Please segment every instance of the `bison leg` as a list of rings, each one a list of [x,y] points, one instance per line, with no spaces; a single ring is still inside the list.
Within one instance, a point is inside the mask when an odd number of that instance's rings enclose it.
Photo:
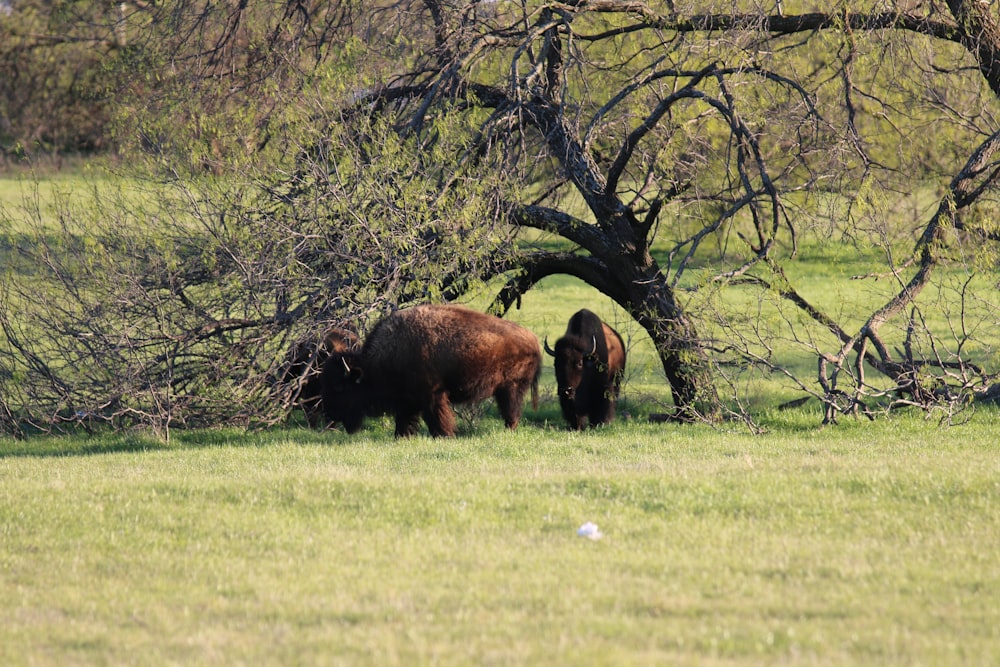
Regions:
[[[610,423],[614,420],[616,407],[616,399],[617,391],[614,385],[609,383],[599,394],[595,393],[590,401],[591,407],[588,412],[591,427],[595,427],[601,425]]]
[[[610,423],[614,418],[614,403],[606,399],[597,402],[596,409],[592,410],[589,416],[590,427],[595,427]]]
[[[409,437],[415,435],[419,429],[420,412],[397,412],[395,416],[395,437]]]
[[[442,392],[436,392],[432,395],[430,404],[425,410],[423,416],[432,437],[450,437],[455,435],[456,429],[456,417],[446,393]]]
[[[528,388],[517,385],[513,386],[504,386],[498,387],[494,394],[498,409],[508,428],[513,429],[517,428],[522,413],[524,396]]]
[[[584,416],[577,414],[577,408],[575,400],[564,396],[560,396],[560,405],[562,414],[570,429],[575,430],[581,430],[584,425]]]

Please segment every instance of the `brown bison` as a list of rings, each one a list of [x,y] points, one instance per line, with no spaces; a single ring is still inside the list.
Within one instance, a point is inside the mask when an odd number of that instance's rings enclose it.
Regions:
[[[396,436],[415,435],[422,417],[432,437],[455,435],[456,420],[451,405],[481,400],[493,396],[508,428],[516,428],[520,419],[525,394],[531,388],[533,403],[537,408],[537,388],[541,365],[540,345],[535,335],[517,324],[458,305],[421,305],[392,313],[378,322],[367,337],[360,351],[336,355],[326,361],[321,375],[323,408],[329,422],[343,424],[348,433],[357,432],[366,416],[394,414]]]
[[[615,405],[624,371],[626,359],[625,347],[619,334],[592,312],[582,308],[571,317],[565,335],[556,342],[555,350],[550,349],[546,339],[545,351],[555,358],[554,365],[562,414],[572,429],[581,429],[588,420],[591,427],[612,422],[615,415]]]
[[[293,385],[292,394],[292,405],[301,408],[311,428],[316,428],[322,422],[321,389],[320,373],[325,362],[333,355],[341,355],[360,348],[361,341],[357,334],[350,330],[338,327],[331,327],[324,334],[321,340],[317,341],[313,339],[302,341],[293,346],[288,355],[288,365],[282,384],[286,386]]]

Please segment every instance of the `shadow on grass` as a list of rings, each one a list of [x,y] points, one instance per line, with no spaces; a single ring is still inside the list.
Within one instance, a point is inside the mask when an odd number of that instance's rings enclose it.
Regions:
[[[292,441],[305,445],[330,444],[335,440],[336,429],[322,431],[310,429],[303,420],[290,420],[287,424],[256,430],[237,427],[211,427],[171,430],[167,438],[150,431],[132,430],[114,431],[110,429],[89,432],[81,428],[77,431],[69,430],[53,433],[25,428],[23,437],[0,437],[0,458],[84,456],[113,453],[144,452],[221,447],[257,447]]]
[[[124,452],[144,452],[170,449],[175,447],[162,439],[142,434],[106,434],[97,436],[74,435],[28,437],[20,440],[0,440],[0,458],[25,457],[54,457],[77,456]]]
[[[85,456],[115,453],[137,453],[234,447],[251,448],[272,446],[290,442],[304,446],[333,446],[350,442],[353,438],[339,429],[317,430],[295,426],[286,426],[263,430],[247,430],[235,427],[223,428],[203,428],[187,430],[171,430],[169,439],[159,437],[153,434],[129,432],[92,434],[34,434],[20,439],[0,438],[0,459],[19,457],[54,457]],[[370,436],[393,439],[391,423],[372,422],[364,432]]]
[[[191,449],[238,447],[267,447],[289,442],[305,446],[335,446],[348,444],[355,439],[372,439],[385,442],[394,441],[392,419],[387,417],[379,419],[367,419],[362,432],[350,437],[342,429],[314,430],[297,423],[257,430],[234,427],[200,428],[186,430],[172,429],[168,439],[151,432],[127,431],[118,432],[53,434],[32,433],[21,439],[0,437],[0,458],[85,456],[116,453],[137,453]],[[815,432],[819,429],[817,411],[799,407],[793,410],[766,412],[761,421],[769,431],[786,432]],[[543,402],[537,410],[529,408],[523,412],[518,432],[566,433],[570,431],[556,402]],[[458,437],[477,437],[505,430],[495,407],[491,404],[459,418]],[[652,423],[641,404],[622,402],[613,425],[597,429],[587,429],[583,432],[606,437],[609,428],[618,431],[631,428],[640,430],[663,429],[662,425]],[[426,426],[421,422],[420,436],[427,437]]]

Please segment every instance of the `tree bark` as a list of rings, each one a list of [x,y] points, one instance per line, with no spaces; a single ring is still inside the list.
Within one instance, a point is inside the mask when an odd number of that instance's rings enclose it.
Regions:
[[[503,313],[539,281],[550,275],[572,275],[614,300],[647,332],[657,350],[666,379],[670,387],[675,410],[671,418],[681,421],[704,419],[715,422],[721,415],[721,406],[709,360],[702,346],[695,325],[677,302],[674,291],[651,256],[644,252],[638,262],[634,254],[624,253],[607,243],[607,238],[599,234],[592,225],[574,224],[568,215],[540,207],[526,207],[517,216],[519,224],[549,231],[586,243],[590,255],[570,253],[539,253],[527,256],[494,301],[493,311]]]

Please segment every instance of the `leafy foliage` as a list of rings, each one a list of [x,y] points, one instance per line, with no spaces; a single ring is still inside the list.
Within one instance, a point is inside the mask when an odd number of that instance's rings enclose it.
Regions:
[[[485,181],[463,180],[441,197],[428,183],[447,177],[435,160],[377,122],[360,134],[329,134],[319,155],[301,151],[269,165],[271,173],[250,172],[221,179],[212,177],[141,187],[127,191],[96,190],[95,198],[81,205],[63,204],[57,230],[47,230],[43,221],[17,245],[18,265],[37,267],[28,273],[12,273],[6,284],[8,310],[0,316],[8,346],[0,358],[11,370],[4,394],[12,408],[10,419],[43,428],[53,419],[75,423],[150,424],[160,429],[216,423],[267,423],[285,417],[294,387],[279,383],[288,361],[282,351],[316,337],[326,325],[349,323],[362,329],[393,307],[447,297],[473,289],[479,275],[491,276],[513,247],[510,228],[489,223],[501,219],[484,193]],[[448,128],[438,123],[440,144],[448,141]],[[32,297],[41,293],[55,296],[42,302]]]
[[[333,323],[364,327],[388,308],[473,294],[494,277],[494,309],[501,313],[547,276],[571,275],[611,298],[642,328],[657,350],[673,401],[669,418],[714,420],[731,411],[750,424],[742,373],[773,373],[824,404],[826,422],[846,411],[874,411],[908,402],[954,410],[988,390],[997,373],[989,290],[995,269],[1000,95],[1000,29],[982,2],[846,3],[827,14],[793,2],[776,12],[748,3],[691,2],[656,8],[634,3],[457,3],[405,0],[381,3],[126,3],[110,13],[91,3],[59,3],[51,20],[77,16],[92,32],[113,35],[107,91],[115,91],[115,137],[127,160],[127,176],[150,184],[138,198],[96,201],[90,210],[64,211],[57,231],[37,229],[41,242],[19,244],[19,266],[40,267],[13,276],[5,309],[7,413],[28,411],[39,426],[55,415],[137,415],[161,425],[215,421],[272,422],[290,407],[288,391],[280,386],[286,352]],[[796,257],[819,239],[871,262],[857,273],[880,298],[861,313],[831,307],[805,289]],[[32,313],[39,289],[54,295]],[[119,412],[121,397],[143,403]]]

